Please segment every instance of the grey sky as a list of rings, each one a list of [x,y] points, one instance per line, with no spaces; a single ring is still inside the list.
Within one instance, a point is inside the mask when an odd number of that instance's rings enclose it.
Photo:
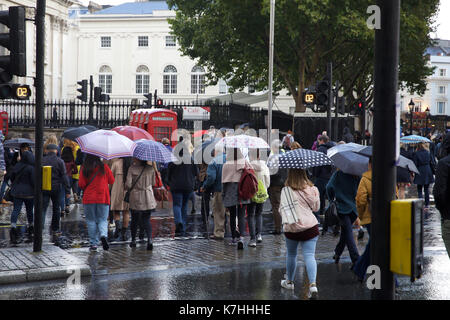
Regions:
[[[441,0],[440,6],[440,10],[438,15],[436,23],[437,27],[437,32],[432,34],[433,38],[437,37],[438,38],[450,40],[450,0]],[[106,4],[113,5],[117,5],[123,3],[130,2],[134,2],[131,0],[127,1],[121,0],[94,0],[96,3],[104,5]],[[89,0],[81,0],[82,4],[86,6],[89,2]]]

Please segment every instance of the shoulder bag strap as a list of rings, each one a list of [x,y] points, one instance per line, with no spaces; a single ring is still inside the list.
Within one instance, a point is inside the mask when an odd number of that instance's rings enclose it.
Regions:
[[[88,187],[93,181],[97,175],[98,173],[98,171],[97,171],[86,185],[85,189],[85,191]]]
[[[309,207],[311,210],[312,211],[313,211],[312,207],[310,205],[306,199],[305,199],[301,193],[301,191],[297,191],[297,194],[299,194]]]
[[[146,167],[144,166],[141,172],[136,180],[133,184],[132,187],[127,191],[131,192],[140,178],[142,174]]]

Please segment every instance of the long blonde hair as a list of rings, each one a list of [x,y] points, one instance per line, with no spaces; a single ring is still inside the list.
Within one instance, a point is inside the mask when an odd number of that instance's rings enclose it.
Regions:
[[[420,150],[424,149],[423,150],[429,151],[429,143],[424,143],[422,142],[418,144],[418,149]]]
[[[58,145],[58,141],[56,135],[50,135],[46,140],[44,144],[43,148],[44,152],[49,144],[53,144]]]
[[[288,176],[284,186],[286,186],[290,187],[295,190],[303,190],[309,186],[310,187],[314,186],[314,185],[309,179],[306,173],[306,170],[302,169],[289,169],[288,172]]]

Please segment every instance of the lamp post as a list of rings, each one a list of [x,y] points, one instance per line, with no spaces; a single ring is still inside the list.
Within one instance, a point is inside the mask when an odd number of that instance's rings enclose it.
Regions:
[[[426,125],[425,136],[427,136],[428,132],[428,120],[430,112],[429,108],[427,107],[425,111],[426,113]]]
[[[408,104],[410,112],[410,133],[412,136],[413,132],[413,112],[415,104],[412,99],[411,97],[411,100],[409,104]]]

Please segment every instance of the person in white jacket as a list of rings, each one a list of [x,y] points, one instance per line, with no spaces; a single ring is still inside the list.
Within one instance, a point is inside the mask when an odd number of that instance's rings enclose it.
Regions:
[[[251,164],[255,172],[256,177],[258,181],[258,184],[262,184],[264,190],[259,190],[256,196],[252,200],[251,204],[248,205],[247,210],[247,216],[250,235],[250,241],[248,245],[250,247],[256,247],[256,243],[262,242],[262,238],[261,234],[262,230],[262,211],[265,200],[268,198],[268,193],[267,191],[270,185],[270,173],[265,161],[260,159],[259,154],[259,149],[253,150],[249,153]]]

